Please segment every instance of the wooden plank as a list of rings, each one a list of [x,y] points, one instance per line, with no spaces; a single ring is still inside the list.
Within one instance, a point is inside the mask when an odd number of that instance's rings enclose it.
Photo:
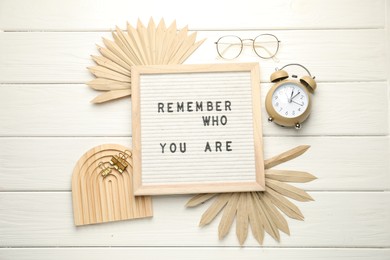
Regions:
[[[101,37],[110,35],[107,33],[62,33],[56,35],[42,32],[43,33],[0,33],[0,55],[2,58],[0,62],[0,68],[2,72],[0,76],[0,82],[18,82],[22,83],[57,82],[82,83],[87,82],[95,77],[86,68],[95,65],[90,55],[98,55],[96,44],[102,44]],[[17,71],[24,70],[27,75],[22,76],[23,73]],[[31,74],[27,68],[34,70]]]
[[[77,162],[81,157],[85,153],[90,149],[99,145],[112,143],[116,144],[120,144],[130,148],[132,144],[131,138],[9,138],[0,138],[0,162],[1,172],[0,176],[1,190],[64,190],[71,191],[71,186],[72,172]]]
[[[299,62],[308,67],[319,82],[324,81],[376,81],[386,79],[386,45],[384,29],[368,30],[283,30],[266,32],[275,34],[281,41],[280,49],[276,57],[279,61],[271,59],[261,59],[254,54],[250,46],[246,46],[238,59],[233,62],[260,62],[261,82],[269,82],[269,77],[276,67],[280,67],[288,63]],[[96,44],[103,45],[101,37],[113,38],[108,32],[72,32],[56,33],[40,32],[38,33],[0,33],[0,78],[0,82],[5,83],[84,83],[95,77],[85,68],[94,65],[90,55],[98,55]],[[254,31],[199,31],[197,39],[207,39],[189,58],[186,62],[187,64],[200,63],[226,63],[230,62],[218,57],[215,44],[219,37],[231,34],[246,38],[253,38],[262,32]]]
[[[387,46],[386,48],[387,52],[387,57],[390,57],[390,18],[390,4],[388,0],[386,3],[386,21],[385,30]],[[388,58],[387,61],[386,65],[387,69],[387,79],[390,80],[390,58]],[[389,93],[389,101],[390,99],[390,91]],[[390,111],[390,107],[389,105],[389,109]]]
[[[207,205],[186,210],[182,207],[190,197],[185,196],[163,197],[153,197],[154,217],[150,219],[144,219],[103,224],[76,228],[73,223],[72,215],[71,196],[70,192],[9,192],[1,192],[0,197],[1,204],[0,213],[2,217],[0,238],[3,247],[44,246],[189,246],[237,246],[238,242],[234,232],[229,233],[222,242],[217,239],[218,220],[201,229],[198,226],[198,222]],[[303,246],[308,247],[390,247],[390,226],[388,225],[390,196],[390,192],[310,192],[316,201],[308,203],[297,203],[305,216],[305,222],[288,220],[291,233],[291,237],[281,233],[281,242],[277,243],[266,234],[264,241],[264,246],[289,247]],[[245,245],[249,246],[258,246],[250,231]],[[173,226],[177,232],[172,232]]]
[[[2,123],[0,130],[0,136],[131,136],[131,105],[130,98],[125,98],[121,100],[100,105],[93,105],[88,102],[98,93],[84,85],[35,85],[25,84],[21,85],[5,84],[0,86],[0,102],[2,106],[0,113],[0,119]],[[281,135],[299,136],[304,135],[386,135],[388,131],[387,82],[375,82],[365,83],[351,82],[349,83],[323,83],[319,85],[314,97],[312,114],[299,131],[292,129],[286,129],[267,122],[268,116],[263,108],[263,132],[264,136]],[[265,96],[270,86],[269,84],[263,84],[261,96],[263,105]]]
[[[268,1],[245,0],[238,3],[234,1],[226,1],[222,3],[203,0],[191,2],[182,5],[181,1],[171,0],[162,2],[153,0],[134,3],[122,0],[109,1],[97,4],[92,0],[74,1],[47,1],[41,0],[32,2],[25,0],[6,0],[1,2],[0,15],[0,29],[7,30],[107,30],[114,29],[115,24],[124,24],[127,19],[135,23],[137,18],[147,21],[151,16],[159,19],[163,16],[167,21],[177,19],[178,22],[191,24],[191,28],[214,29],[239,28],[256,29],[268,29],[283,28],[287,25],[292,28],[376,28],[384,26],[384,0],[356,1],[338,1],[334,0],[325,2],[318,0],[308,2],[286,0]],[[73,19],[68,19],[71,12]],[[199,14],[202,14],[202,19],[199,19]]]
[[[386,158],[390,158],[389,137],[264,137],[264,158],[269,158],[299,145],[306,144],[311,145],[310,149],[300,157],[280,165],[275,168],[310,172],[319,178],[312,182],[294,185],[307,190],[390,190],[390,183],[389,178],[390,166]],[[35,190],[69,191],[71,187],[71,174],[76,163],[81,156],[91,148],[101,144],[112,143],[121,144],[127,147],[132,145],[131,138],[103,137],[105,138],[0,138],[0,191]]]
[[[67,135],[96,136],[96,135],[105,136],[120,135],[125,136],[131,134],[131,117],[130,119],[131,104],[128,99],[124,99],[101,105],[94,105],[89,102],[95,95],[99,93],[84,85],[4,85],[0,87],[2,109],[0,115],[1,120],[4,120],[0,131],[6,135],[15,132],[11,135],[18,136],[58,136]],[[28,127],[24,129],[14,130],[21,127]],[[5,111],[8,109],[12,111]]]
[[[333,248],[271,248],[194,248],[162,248],[149,247],[143,248],[131,247],[133,248],[0,248],[0,257],[6,260],[10,259],[15,260],[50,260],[54,258],[58,260],[79,259],[86,259],[103,260],[107,259],[124,260],[128,260],[130,256],[135,259],[141,260],[154,259],[184,259],[193,260],[201,258],[205,260],[218,259],[232,260],[239,259],[279,259],[302,260],[310,260],[314,259],[323,260],[342,260],[349,259],[372,260],[387,260],[390,254],[390,249],[364,248],[363,249]]]

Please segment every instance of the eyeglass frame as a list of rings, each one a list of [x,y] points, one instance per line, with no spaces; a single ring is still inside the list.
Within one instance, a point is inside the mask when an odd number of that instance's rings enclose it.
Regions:
[[[261,34],[252,39],[242,39],[238,36],[234,35],[226,35],[219,38],[214,44],[216,44],[216,47],[218,55],[222,58],[227,60],[231,60],[235,59],[241,55],[244,45],[244,41],[252,41],[252,48],[256,55],[261,58],[264,59],[270,59],[275,57],[278,52],[280,44],[281,41],[274,35],[272,34]],[[232,36],[237,38],[240,40],[241,44],[241,48],[238,54],[234,57],[230,59],[223,57],[223,56],[219,51],[218,47],[218,43],[222,38]],[[276,39],[277,43],[277,47],[275,53],[269,57],[264,57],[260,56],[257,52],[255,48],[255,41],[258,37],[266,35],[272,36]]]

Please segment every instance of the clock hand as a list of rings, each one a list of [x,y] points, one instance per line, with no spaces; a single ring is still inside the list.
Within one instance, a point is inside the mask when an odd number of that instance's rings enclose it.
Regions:
[[[297,102],[293,100],[292,101],[292,102],[297,104],[301,106],[303,106],[303,102],[302,104]]]
[[[291,96],[291,100],[292,100],[301,93],[299,91],[297,94],[292,97]]]
[[[288,95],[285,91],[285,94],[287,98],[288,103],[291,103],[294,90],[292,90],[291,95],[289,98]]]
[[[289,98],[289,102],[290,104],[293,98],[294,90],[294,89],[293,89],[291,93],[290,100]]]

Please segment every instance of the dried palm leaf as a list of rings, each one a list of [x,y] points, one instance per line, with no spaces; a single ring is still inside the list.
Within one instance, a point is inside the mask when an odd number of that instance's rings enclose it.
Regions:
[[[113,40],[103,38],[104,47],[98,46],[97,47],[102,56],[92,56],[92,58],[98,66],[90,67],[88,69],[91,73],[95,75],[96,79],[87,83],[87,85],[96,90],[103,91],[107,91],[92,100],[92,103],[101,103],[131,95],[131,66],[140,65],[181,64],[204,42],[204,40],[196,42],[196,33],[188,34],[188,26],[178,31],[175,20],[167,29],[163,19],[157,26],[151,18],[147,27],[146,27],[138,20],[136,29],[127,22],[127,32],[117,28],[112,32]]]
[[[130,83],[116,81],[102,78],[97,78],[87,83],[92,88],[96,90],[122,90],[129,89],[129,85]]]
[[[264,165],[265,169],[268,169],[273,167],[277,165],[293,159],[301,155],[305,152],[311,147],[307,145],[301,145],[276,156],[269,159],[265,160]]]
[[[123,82],[130,82],[131,80],[130,76],[122,75],[124,74],[119,73],[107,68],[100,66],[95,66],[91,67],[88,67],[89,71],[97,77],[100,78],[110,79],[114,81]]]
[[[268,215],[273,222],[274,222],[278,229],[285,233],[289,235],[290,233],[287,221],[286,220],[283,216],[272,203],[263,193],[256,193],[259,197],[259,201],[263,202],[263,207],[266,209],[265,212],[268,212]]]
[[[240,195],[239,193],[233,193],[225,207],[218,229],[219,229],[219,238],[221,239],[227,235],[233,222],[236,215],[238,203]]]
[[[247,237],[249,225],[251,227],[252,233],[259,244],[263,243],[265,231],[276,240],[280,241],[280,230],[289,236],[290,232],[288,223],[282,213],[293,219],[303,220],[304,217],[299,208],[285,197],[300,201],[309,201],[313,199],[307,192],[284,182],[309,182],[317,178],[306,172],[283,170],[266,170],[265,179],[266,189],[262,192],[249,192],[233,193],[211,194],[200,194],[195,196],[187,202],[186,207],[195,207],[215,197],[215,200],[202,216],[200,226],[208,225],[219,213],[223,211],[219,226],[219,238],[221,239],[227,235],[236,217],[236,234],[240,244],[243,245]],[[265,161],[265,169],[273,168],[272,167],[295,158],[299,156],[308,150],[309,146],[303,145],[287,151],[277,156],[271,158]]]
[[[91,55],[92,59],[99,65],[107,68],[117,72],[125,75],[130,76],[130,75],[129,71],[125,68],[121,66],[107,58],[103,56],[97,56]]]
[[[252,199],[254,204],[257,209],[257,214],[259,214],[261,222],[263,226],[265,231],[272,236],[275,240],[280,241],[280,236],[279,231],[276,225],[272,219],[269,216],[261,201],[257,196],[255,192],[252,192],[251,195],[252,195]]]
[[[304,216],[303,215],[297,206],[280,194],[276,192],[271,189],[268,189],[264,194],[266,198],[270,199],[273,204],[277,207],[285,214],[289,217],[295,219],[300,220],[304,220]]]
[[[248,209],[249,201],[246,196],[246,193],[240,193],[240,196],[237,208],[237,217],[236,232],[240,245],[243,245],[248,235],[249,219]]]
[[[202,226],[209,224],[218,214],[226,205],[233,194],[231,193],[225,193],[218,196],[218,197],[205,213],[203,214],[199,225]]]
[[[97,45],[97,47],[99,51],[103,56],[104,57],[119,65],[124,68],[129,72],[131,71],[131,65],[127,64],[124,60],[121,59],[108,49]]]
[[[123,96],[127,96],[131,95],[131,89],[124,89],[122,90],[112,90],[104,93],[96,97],[92,100],[92,103],[103,103],[112,100],[122,98]]]
[[[264,238],[264,230],[262,222],[260,218],[260,216],[255,209],[255,203],[252,201],[250,193],[244,193],[246,194],[246,198],[248,202],[248,213],[249,221],[253,235],[260,245],[261,243],[262,245]],[[242,246],[245,241],[243,241],[239,243],[241,244]]]
[[[199,194],[190,199],[185,206],[188,207],[194,207],[199,205],[207,201],[215,196],[217,194],[207,193],[205,194]]]
[[[310,201],[314,199],[311,196],[301,189],[295,187],[291,185],[278,181],[267,179],[265,181],[268,188],[272,189],[280,194],[293,199],[300,201]]]
[[[305,172],[296,171],[278,170],[266,170],[265,173],[268,179],[286,182],[302,183],[309,182],[316,179],[316,177],[309,173]]]

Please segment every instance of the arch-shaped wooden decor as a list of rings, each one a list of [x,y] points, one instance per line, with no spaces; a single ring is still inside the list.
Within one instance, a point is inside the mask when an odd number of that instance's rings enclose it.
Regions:
[[[148,217],[152,217],[152,206],[151,197],[141,196],[134,197],[133,186],[132,155],[125,160],[129,164],[122,174],[114,169],[105,177],[101,174],[101,168],[99,168],[99,163],[108,163],[113,156],[130,149],[118,144],[105,144],[93,148],[84,154],[77,163],[74,169],[72,179],[72,192],[74,220],[76,226],[122,220]]]

